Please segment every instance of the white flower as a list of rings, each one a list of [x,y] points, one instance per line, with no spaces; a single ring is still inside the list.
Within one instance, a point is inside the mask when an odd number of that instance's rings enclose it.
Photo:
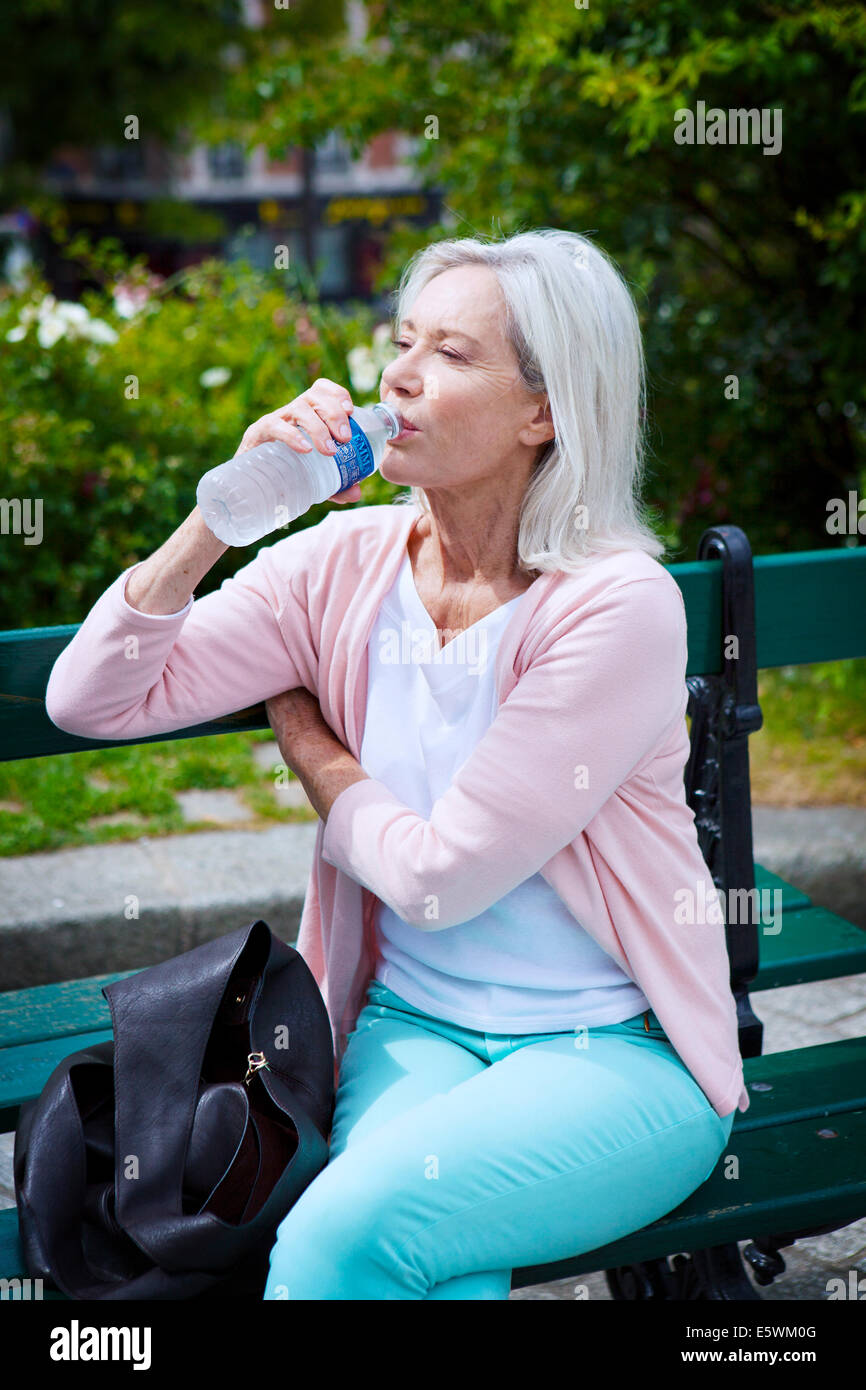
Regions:
[[[131,318],[138,312],[140,305],[136,300],[128,291],[121,287],[116,290],[113,295],[113,301],[115,312],[121,317],[127,319]]]
[[[37,331],[37,337],[41,347],[50,348],[66,333],[67,326],[64,320],[54,314],[40,315]]]
[[[83,328],[88,322],[90,317],[85,307],[77,303],[68,301],[61,301],[54,310],[55,315],[65,322],[68,327]]]
[[[229,380],[232,374],[230,369],[218,366],[206,370],[201,374],[199,379],[200,383],[204,388],[209,389],[223,385]]]
[[[364,393],[372,391],[378,384],[380,373],[369,348],[365,346],[359,346],[348,351],[346,359],[351,382],[354,389],[359,392]]]
[[[118,334],[108,323],[100,319],[91,319],[89,324],[86,335],[92,342],[113,344],[118,341]]]
[[[150,275],[147,282],[135,284],[122,280],[116,283],[113,290],[113,301],[115,310],[120,317],[128,319],[133,317],[144,309],[157,307],[149,304],[150,297],[154,289],[163,283],[164,277],[156,275]]]
[[[64,336],[71,340],[84,339],[101,344],[117,342],[118,338],[116,331],[104,320],[92,318],[84,305],[71,301],[57,301],[54,295],[46,294],[38,304],[31,303],[21,308],[18,324],[5,335],[9,342],[20,342],[26,335],[30,324],[35,321],[38,341],[43,348],[49,349]]]
[[[20,341],[26,336],[29,325],[38,317],[38,309],[35,304],[30,303],[23,306],[19,314],[19,323],[6,334],[7,341],[14,342]]]

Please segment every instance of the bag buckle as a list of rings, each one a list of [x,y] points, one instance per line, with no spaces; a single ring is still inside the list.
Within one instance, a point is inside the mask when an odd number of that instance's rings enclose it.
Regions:
[[[248,1055],[248,1069],[244,1079],[244,1083],[248,1084],[257,1072],[263,1068],[269,1070],[269,1066],[265,1056],[264,1052],[255,1052]]]

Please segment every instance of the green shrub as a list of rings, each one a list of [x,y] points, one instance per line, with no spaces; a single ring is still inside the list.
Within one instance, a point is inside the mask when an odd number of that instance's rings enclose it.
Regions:
[[[0,492],[5,499],[41,501],[41,540],[32,510],[28,534],[5,534],[0,552],[0,584],[5,598],[3,627],[27,627],[79,622],[120,571],[156,550],[192,510],[200,476],[235,453],[245,428],[256,418],[295,398],[321,376],[345,383],[357,406],[378,399],[378,383],[368,387],[370,373],[358,376],[362,389],[354,387],[347,354],[367,355],[377,320],[369,306],[359,304],[347,310],[319,303],[307,284],[302,292],[286,272],[262,272],[242,262],[207,261],[159,284],[140,263],[126,262],[109,242],[95,249],[79,241],[74,248],[105,282],[82,296],[82,305],[57,304],[37,274],[22,285],[0,288],[0,349],[4,387],[0,404]],[[231,548],[196,590],[207,593],[245,562],[242,553]],[[365,483],[365,503],[390,500],[397,490],[377,475]],[[292,531],[316,523],[336,504],[324,503],[297,520]]]

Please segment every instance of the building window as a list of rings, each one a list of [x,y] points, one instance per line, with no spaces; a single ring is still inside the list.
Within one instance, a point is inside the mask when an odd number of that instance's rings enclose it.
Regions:
[[[211,178],[215,180],[243,179],[245,170],[245,158],[243,146],[239,142],[228,141],[208,148],[208,167]]]
[[[99,178],[112,181],[124,181],[143,177],[145,172],[143,149],[140,140],[131,140],[119,146],[102,145],[96,148],[94,157],[95,171]]]
[[[318,293],[324,296],[339,296],[349,293],[351,286],[350,263],[350,229],[344,224],[332,227],[318,226],[314,234],[314,254],[316,262]]]
[[[331,131],[324,141],[320,142],[315,149],[315,166],[316,172],[327,173],[343,173],[348,172],[350,165],[350,154],[348,146],[341,136],[336,131]]]

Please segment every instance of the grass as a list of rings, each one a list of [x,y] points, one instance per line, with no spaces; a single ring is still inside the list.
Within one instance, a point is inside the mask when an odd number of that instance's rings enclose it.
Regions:
[[[866,807],[866,658],[794,667],[784,667],[759,673],[759,701],[764,717],[764,727],[749,738],[752,803],[786,807],[844,805]]]
[[[231,788],[254,814],[240,825],[249,830],[281,822],[316,821],[312,808],[279,805],[273,768],[260,766],[253,753],[256,745],[273,743],[269,729],[147,745],[89,751],[0,764],[0,857],[215,828],[212,821],[187,821],[176,798],[178,791]],[[765,725],[749,739],[752,794],[755,805],[796,806],[848,805],[866,806],[866,659],[760,671],[758,689]]]
[[[78,752],[0,764],[0,856],[5,856],[215,828],[212,821],[187,821],[175,793],[200,789],[232,789],[254,813],[253,818],[242,822],[243,828],[255,828],[280,822],[315,821],[315,813],[308,809],[280,805],[274,793],[274,772],[257,764],[253,751],[256,745],[274,742],[269,730],[134,746]],[[111,817],[114,824],[98,823],[101,817]]]

